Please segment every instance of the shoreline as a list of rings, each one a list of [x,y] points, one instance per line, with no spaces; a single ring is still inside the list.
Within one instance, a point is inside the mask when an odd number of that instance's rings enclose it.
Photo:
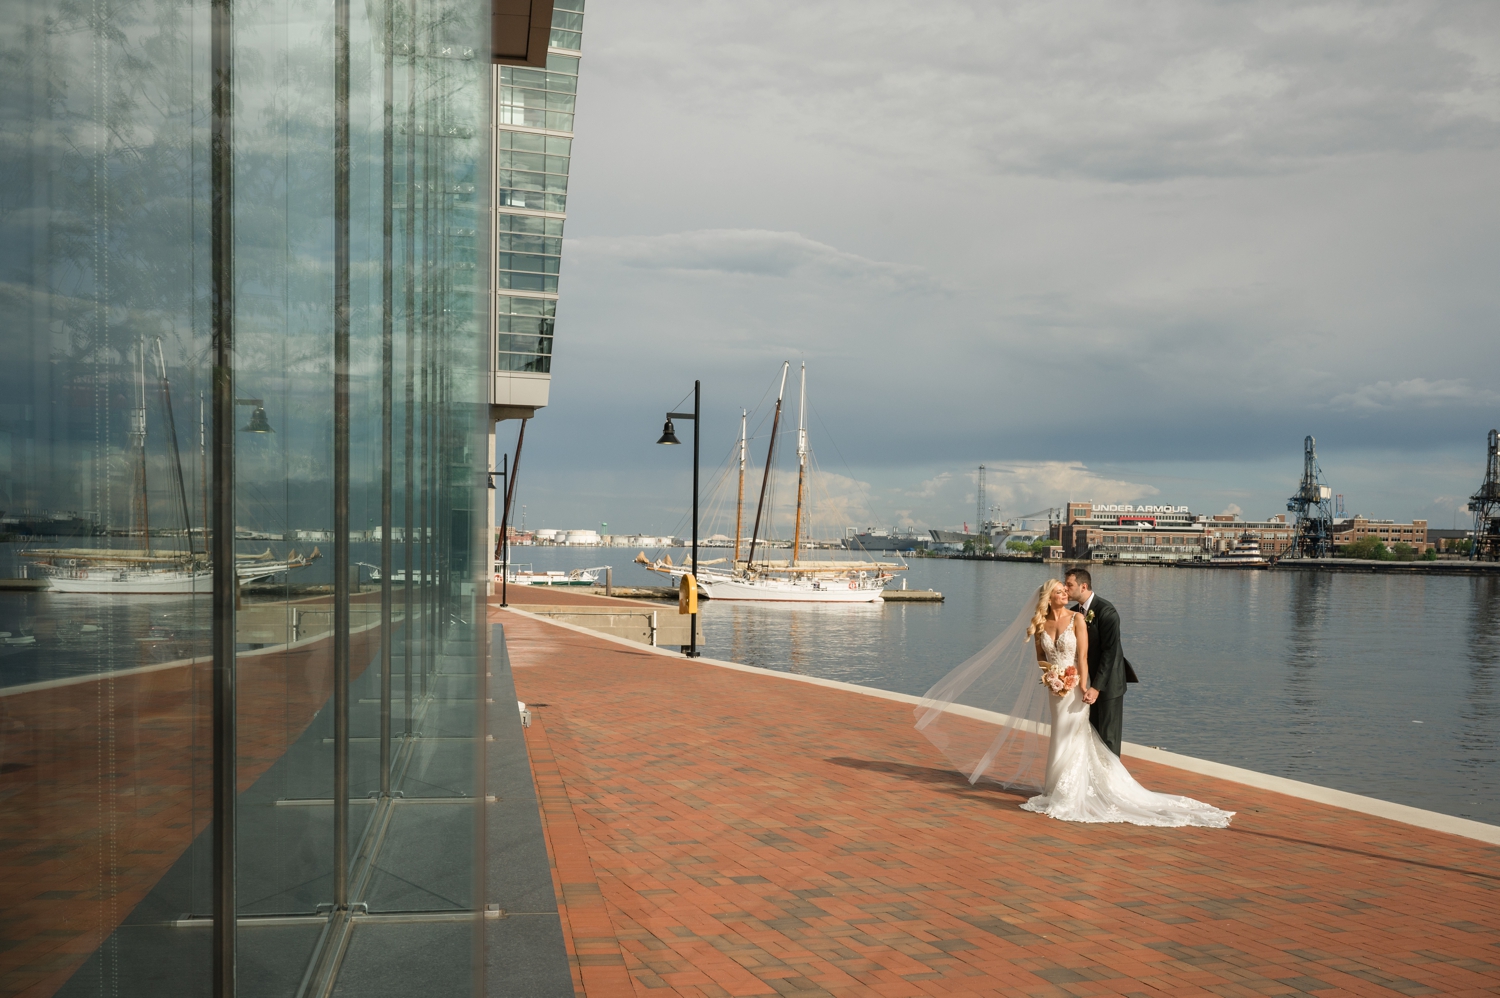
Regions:
[[[1262,565],[1215,564],[1203,561],[1159,561],[1068,559],[1051,560],[1033,556],[1013,556],[970,554],[954,554],[943,556],[927,555],[948,560],[1004,562],[1054,565],[1062,568],[1091,567],[1144,567],[1170,569],[1221,570],[1237,572],[1254,571],[1283,571],[1413,575],[1455,575],[1479,577],[1500,577],[1500,562],[1485,562],[1462,559],[1427,561],[1420,560],[1404,561],[1336,558],[1308,559],[1288,559]]]

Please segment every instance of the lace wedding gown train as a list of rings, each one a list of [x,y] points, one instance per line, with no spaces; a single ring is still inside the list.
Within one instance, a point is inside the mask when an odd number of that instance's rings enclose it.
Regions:
[[[1139,825],[1172,827],[1183,826],[1228,827],[1232,813],[1186,797],[1156,793],[1142,788],[1089,724],[1089,706],[1082,700],[1083,688],[1077,687],[1060,697],[1051,696],[1051,732],[1043,793],[1022,804],[1021,808],[1064,820],[1082,822],[1126,822]],[[1041,639],[1048,663],[1059,671],[1074,663],[1077,641],[1070,627],[1055,644],[1044,631]]]

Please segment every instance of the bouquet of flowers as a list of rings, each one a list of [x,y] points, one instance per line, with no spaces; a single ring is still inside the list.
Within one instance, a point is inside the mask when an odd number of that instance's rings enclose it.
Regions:
[[[1065,695],[1079,685],[1079,676],[1076,666],[1071,665],[1061,669],[1055,666],[1046,666],[1041,681],[1053,694],[1060,697]]]

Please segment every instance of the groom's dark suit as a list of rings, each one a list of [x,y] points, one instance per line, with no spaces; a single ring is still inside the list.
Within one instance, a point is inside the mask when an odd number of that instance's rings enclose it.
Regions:
[[[1114,606],[1095,593],[1085,615],[1088,643],[1089,684],[1100,692],[1098,699],[1090,708],[1090,722],[1107,746],[1118,756],[1120,752],[1123,721],[1123,700],[1127,683],[1138,682],[1137,676],[1122,650],[1120,636],[1120,618]]]

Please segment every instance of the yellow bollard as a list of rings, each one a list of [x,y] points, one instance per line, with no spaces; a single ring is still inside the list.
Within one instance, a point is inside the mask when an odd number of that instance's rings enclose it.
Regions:
[[[698,597],[695,577],[691,574],[685,574],[681,577],[679,589],[679,615],[695,614],[698,612]]]

